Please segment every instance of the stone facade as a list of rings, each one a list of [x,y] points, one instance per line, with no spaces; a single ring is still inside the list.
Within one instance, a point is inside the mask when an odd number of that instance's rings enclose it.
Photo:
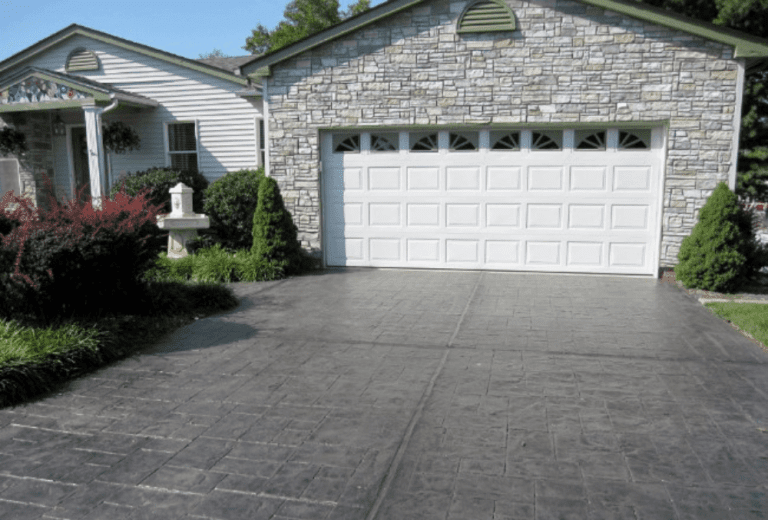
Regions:
[[[432,0],[401,12],[273,66],[268,81],[270,172],[278,181],[287,205],[298,226],[304,248],[321,251],[320,208],[320,131],[342,127],[388,126],[404,130],[415,125],[465,125],[565,123],[659,122],[668,128],[663,200],[661,268],[675,265],[680,242],[695,225],[699,210],[719,181],[727,181],[735,155],[734,126],[739,70],[731,47],[570,0],[506,0],[517,17],[517,32],[457,35],[456,23],[467,1]]]
[[[16,157],[19,161],[19,182],[22,195],[33,201],[35,205],[44,208],[48,208],[48,199],[43,175],[47,176],[55,187],[51,121],[50,111],[40,111],[38,112],[21,113],[10,116],[4,116],[6,120],[0,119],[0,128],[9,124],[19,131],[23,132],[26,138],[27,152],[21,157]]]

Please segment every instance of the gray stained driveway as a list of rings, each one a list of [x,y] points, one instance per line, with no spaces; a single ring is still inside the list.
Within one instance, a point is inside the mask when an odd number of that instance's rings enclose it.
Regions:
[[[0,519],[323,519],[346,520],[383,519],[748,519],[768,516],[768,356],[679,290],[651,279],[509,273],[349,269],[277,282],[234,285],[243,302],[232,312],[200,320],[163,339],[150,350],[75,381],[62,392],[21,407],[0,410]]]

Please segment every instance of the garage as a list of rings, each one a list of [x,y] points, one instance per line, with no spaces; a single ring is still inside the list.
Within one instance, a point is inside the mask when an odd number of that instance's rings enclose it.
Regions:
[[[659,261],[661,200],[664,157],[664,128],[543,128],[535,129],[449,129],[410,131],[391,130],[328,132],[322,134],[322,176],[326,263],[332,266],[353,266],[505,270],[656,275]]]

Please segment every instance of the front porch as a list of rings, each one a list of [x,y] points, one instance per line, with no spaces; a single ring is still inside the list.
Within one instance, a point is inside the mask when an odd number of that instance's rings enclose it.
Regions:
[[[58,201],[72,200],[81,190],[84,197],[90,194],[97,206],[102,196],[106,195],[116,179],[108,165],[103,142],[102,127],[104,116],[109,111],[109,121],[118,121],[122,116],[154,108],[159,104],[151,99],[84,78],[34,67],[27,67],[20,71],[0,76],[0,127],[11,126],[26,136],[27,152],[18,156],[0,157],[0,195],[10,190],[28,198],[41,207],[47,207],[48,194],[42,179],[45,174],[51,181]]]

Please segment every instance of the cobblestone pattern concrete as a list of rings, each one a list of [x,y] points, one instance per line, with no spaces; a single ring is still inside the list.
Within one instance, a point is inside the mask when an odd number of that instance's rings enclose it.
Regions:
[[[465,1],[434,0],[406,10],[273,67],[272,76],[268,79],[270,168],[296,221],[304,247],[317,251],[321,248],[319,131],[342,127],[387,127],[405,129],[414,125],[464,125],[552,123],[570,124],[668,121],[666,175],[664,179],[661,266],[673,266],[682,238],[691,232],[699,209],[719,181],[727,181],[733,155],[734,112],[738,71],[730,47],[570,0],[506,0],[516,15],[518,28],[514,33],[456,34],[456,21],[467,5]]]
[[[358,269],[263,284],[234,284],[244,301],[234,312],[203,319],[166,337],[145,352],[73,382],[61,392],[20,407],[0,410],[0,519],[314,519],[353,520],[388,519],[703,518],[732,519],[763,518],[768,512],[765,430],[768,419],[768,356],[673,286],[652,279],[489,273]]]

